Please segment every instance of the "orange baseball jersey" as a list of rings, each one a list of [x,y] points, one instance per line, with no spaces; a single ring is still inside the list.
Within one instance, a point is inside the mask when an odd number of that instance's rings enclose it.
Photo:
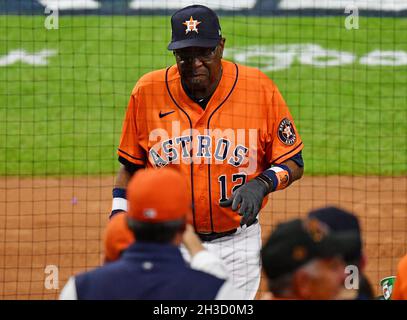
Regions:
[[[130,98],[123,126],[118,155],[131,163],[148,167],[158,167],[169,166],[181,171],[188,179],[193,203],[193,221],[195,229],[200,233],[225,232],[240,226],[240,216],[229,208],[221,208],[218,201],[228,199],[233,191],[274,164],[279,164],[293,156],[303,149],[303,145],[288,108],[275,84],[259,70],[222,60],[222,77],[217,88],[211,97],[205,109],[190,99],[183,89],[180,76],[176,65],[144,75],[137,83]],[[165,185],[156,188],[173,188],[177,185]],[[266,196],[263,207],[267,200]]]
[[[397,272],[397,274],[395,282],[391,299],[394,300],[407,300],[407,255],[405,255],[400,261],[398,265]]]

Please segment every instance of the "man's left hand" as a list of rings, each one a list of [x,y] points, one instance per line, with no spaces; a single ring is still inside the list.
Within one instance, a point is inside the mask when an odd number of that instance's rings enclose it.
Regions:
[[[231,209],[234,211],[238,210],[238,214],[242,216],[240,224],[241,226],[246,225],[250,226],[256,219],[259,212],[261,208],[262,202],[264,198],[268,193],[268,188],[262,180],[256,178],[251,180],[245,184],[235,191],[230,198],[224,201],[220,201],[219,203],[221,207],[227,207],[231,206]]]

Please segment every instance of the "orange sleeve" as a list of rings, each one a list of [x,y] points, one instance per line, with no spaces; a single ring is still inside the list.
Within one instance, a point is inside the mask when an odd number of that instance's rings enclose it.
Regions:
[[[392,300],[407,300],[407,255],[402,258],[403,259],[399,262],[398,269],[396,279],[392,294]]]
[[[145,165],[146,161],[146,157],[145,152],[140,145],[139,140],[139,135],[137,123],[138,99],[138,91],[135,91],[131,96],[128,105],[125,117],[123,124],[119,147],[117,152],[120,157],[124,158],[130,162],[137,165]]]
[[[268,136],[266,150],[266,156],[269,164],[279,164],[290,158],[302,150],[303,144],[300,136],[295,126],[293,118],[282,96],[277,87],[273,83],[272,95],[270,104],[268,107],[268,130],[267,134]]]

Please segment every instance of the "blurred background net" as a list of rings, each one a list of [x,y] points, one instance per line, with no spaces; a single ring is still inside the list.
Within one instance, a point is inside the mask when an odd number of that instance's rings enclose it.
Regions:
[[[170,39],[170,16],[176,9],[194,3],[189,1],[105,0],[0,0],[0,299],[55,299],[69,276],[100,265],[103,251],[102,237],[111,207],[111,191],[118,166],[116,151],[129,95],[135,83],[143,73],[173,65],[175,57],[165,48]],[[288,104],[304,143],[305,176],[286,190],[272,195],[267,208],[260,214],[264,238],[278,222],[303,215],[310,209],[327,204],[336,204],[355,212],[360,218],[367,257],[367,275],[379,294],[379,279],[395,274],[397,261],[407,250],[407,2],[394,0],[372,1],[252,0],[212,1],[196,1],[210,7],[219,14],[226,45],[225,58],[240,63],[258,67],[274,80]],[[50,288],[46,278],[57,269],[59,282]],[[266,290],[263,281],[260,291]]]

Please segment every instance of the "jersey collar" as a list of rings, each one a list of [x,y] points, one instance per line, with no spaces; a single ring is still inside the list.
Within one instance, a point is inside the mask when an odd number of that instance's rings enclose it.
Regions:
[[[237,73],[237,69],[235,64],[226,60],[222,60],[222,66],[223,70],[221,78],[218,85],[207,104],[207,105],[204,111],[200,105],[191,99],[184,90],[181,82],[181,78],[176,65],[171,66],[168,72],[167,80],[168,88],[178,107],[182,108],[190,116],[193,123],[206,116],[211,114],[215,110],[228,98],[236,83]]]

